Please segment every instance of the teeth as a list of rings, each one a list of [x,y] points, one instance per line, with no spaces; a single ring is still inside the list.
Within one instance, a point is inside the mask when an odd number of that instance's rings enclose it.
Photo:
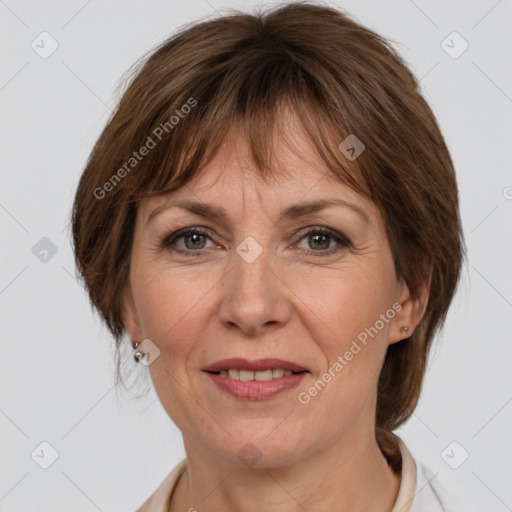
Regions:
[[[281,368],[256,371],[237,369],[221,370],[219,374],[222,377],[229,377],[230,379],[244,381],[244,382],[251,381],[267,381],[285,376],[290,376],[294,373],[289,370],[285,370]]]
[[[254,380],[255,371],[244,370],[240,370],[239,380],[243,381],[247,381]]]
[[[254,372],[254,377],[256,381],[268,381],[273,379],[273,370],[269,369],[270,370],[258,371]]]
[[[236,369],[229,369],[228,372],[229,377],[232,379],[239,380],[240,370]]]

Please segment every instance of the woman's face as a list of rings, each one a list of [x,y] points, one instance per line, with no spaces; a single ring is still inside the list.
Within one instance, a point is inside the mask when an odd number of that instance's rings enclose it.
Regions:
[[[397,281],[383,221],[375,205],[321,170],[322,164],[303,135],[296,135],[296,144],[304,153],[301,159],[283,144],[275,147],[280,169],[288,172],[274,183],[265,185],[252,171],[251,161],[242,133],[233,129],[221,150],[197,179],[176,192],[144,200],[138,209],[131,260],[130,283],[125,312],[125,326],[134,341],[151,340],[161,352],[148,368],[162,405],[183,434],[186,447],[237,464],[259,463],[274,466],[290,463],[332,447],[334,443],[374,435],[377,381],[388,344],[401,340],[400,326],[409,325],[409,336],[417,322],[409,306],[408,289]],[[171,205],[169,201],[187,201],[225,212],[225,216],[202,215]],[[320,209],[297,208],[282,216],[290,208],[319,201],[341,201]],[[173,238],[169,235],[185,228],[200,230]],[[282,374],[288,364],[303,373]],[[205,370],[220,362],[216,368],[218,375]],[[232,357],[248,360],[224,362]],[[258,361],[269,357],[283,361]]]

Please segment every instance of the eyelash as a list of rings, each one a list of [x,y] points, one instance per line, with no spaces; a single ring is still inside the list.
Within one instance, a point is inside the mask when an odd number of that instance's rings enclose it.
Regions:
[[[344,248],[352,247],[351,242],[344,236],[331,229],[323,227],[314,227],[303,233],[298,241],[312,234],[328,235],[340,245],[332,249],[315,251],[312,250],[308,251],[301,250],[309,255],[316,256],[328,256],[336,253],[340,251]],[[172,250],[184,254],[196,256],[202,256],[207,249],[192,250],[174,249],[169,248],[179,239],[192,234],[199,234],[207,237],[211,239],[211,232],[204,228],[185,228],[165,236],[161,241],[160,245],[162,249]]]

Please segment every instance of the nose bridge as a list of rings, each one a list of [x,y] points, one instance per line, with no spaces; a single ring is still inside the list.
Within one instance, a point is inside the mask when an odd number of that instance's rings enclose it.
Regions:
[[[272,263],[272,256],[268,247],[268,239],[262,242],[262,236],[259,243],[253,236],[247,236],[236,248],[236,253],[233,257],[234,282],[240,284],[240,291],[255,295],[259,294],[266,293],[270,283],[269,278],[270,269],[269,267]]]
[[[286,297],[286,293],[275,275],[273,256],[268,246],[268,237],[261,243],[251,236],[247,236],[235,249],[232,260],[232,270],[226,277],[225,289],[220,310],[221,321],[237,325],[246,332],[254,332],[266,324],[285,321],[289,312]]]

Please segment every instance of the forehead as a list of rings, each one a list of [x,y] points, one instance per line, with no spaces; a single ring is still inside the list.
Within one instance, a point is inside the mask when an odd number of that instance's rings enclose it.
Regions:
[[[294,146],[282,137],[277,138],[269,150],[272,154],[269,162],[270,172],[265,174],[257,168],[253,160],[248,143],[241,129],[234,127],[229,133],[216,155],[203,169],[197,179],[189,183],[189,187],[195,191],[207,194],[211,193],[215,194],[219,189],[223,189],[227,192],[233,188],[249,193],[255,189],[265,190],[270,193],[274,190],[300,190],[311,186],[323,178],[328,178],[328,172],[311,147],[309,141],[300,134],[294,134]]]
[[[216,154],[193,179],[179,189],[145,199],[140,206],[142,217],[147,218],[155,208],[165,205],[168,200],[181,198],[223,205],[228,209],[234,209],[243,199],[244,209],[253,203],[270,210],[275,206],[281,207],[285,205],[328,197],[337,197],[357,204],[366,209],[372,209],[374,204],[345,184],[329,170],[302,129],[295,116],[291,114],[276,131],[270,148],[269,173],[264,174],[255,165],[242,125],[233,125]]]

